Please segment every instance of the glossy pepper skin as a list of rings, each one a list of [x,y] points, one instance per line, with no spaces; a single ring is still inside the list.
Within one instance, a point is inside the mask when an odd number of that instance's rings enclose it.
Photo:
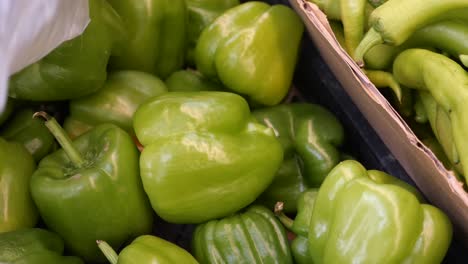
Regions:
[[[468,129],[468,108],[465,103],[468,99],[468,74],[464,68],[454,61],[441,54],[421,49],[410,49],[401,53],[395,60],[393,67],[394,75],[398,82],[410,88],[426,91],[431,95],[435,102],[443,111],[438,111],[437,115],[443,117],[445,112],[446,121],[441,123],[451,124],[451,131],[448,131],[448,127],[443,125],[439,128],[435,127],[435,132],[439,137],[448,157],[453,161],[460,162],[463,169],[463,173],[466,182],[468,178],[468,149],[466,143],[466,137]],[[451,145],[452,140],[456,148]],[[458,154],[455,156],[454,149]],[[442,133],[446,134],[444,137]]]
[[[39,114],[47,119],[46,124],[62,146],[61,149],[45,157],[40,163],[31,180],[31,190],[33,198],[47,227],[60,235],[64,239],[67,249],[75,255],[82,257],[87,262],[103,262],[104,258],[95,243],[96,239],[105,239],[114,247],[119,247],[126,241],[139,235],[150,232],[152,227],[152,211],[142,188],[138,172],[138,154],[131,137],[123,130],[112,124],[102,124],[71,142],[55,120],[43,113]]]
[[[435,0],[392,0],[376,8],[370,15],[369,22],[370,28],[361,41],[355,51],[353,58],[361,65],[363,61],[363,57],[368,50],[376,45],[384,43],[392,45],[400,45],[405,41],[417,30],[434,22],[440,21],[461,16],[466,16],[468,11],[468,2],[464,0],[447,0],[443,1]]]
[[[431,48],[443,51],[458,59],[468,67],[468,64],[461,59],[468,54],[468,25],[466,21],[453,19],[451,20],[445,20],[428,25],[418,30],[406,41],[399,46],[393,46],[385,44],[376,45],[365,54],[364,58],[367,68],[374,69],[391,69],[394,60],[398,54],[407,49],[420,47],[423,48]]]
[[[361,164],[355,161],[344,161],[336,166],[329,174],[320,188],[314,204],[309,230],[309,252],[314,263],[440,263],[445,255],[452,238],[452,226],[446,215],[438,209],[428,204],[422,204],[421,198],[418,199],[417,191],[409,185],[383,172],[372,170],[367,171]]]
[[[283,157],[283,151],[272,130],[260,124],[252,117],[247,102],[239,95],[223,92],[205,92],[175,92],[164,94],[142,105],[137,111],[134,118],[134,126],[137,138],[145,148],[140,157],[140,168],[143,185],[154,210],[166,221],[174,223],[198,223],[232,214],[253,202],[267,187],[271,183]]]
[[[86,132],[86,128],[79,129],[83,127],[91,128],[102,123],[112,123],[123,129],[130,134],[134,134],[132,123],[133,121],[133,115],[138,107],[144,102],[167,91],[166,85],[158,77],[144,72],[132,71],[120,71],[111,73],[103,88],[91,95],[74,100],[70,102],[70,115],[65,122],[65,128],[68,134],[73,134],[75,137],[81,134],[77,130],[81,131],[81,133]]]
[[[38,218],[38,214],[29,190],[29,185],[31,177],[36,167],[34,160],[29,152],[19,143],[13,142],[9,142],[0,137],[0,214],[0,233],[12,231],[23,228],[32,227],[36,224]]]
[[[246,96],[254,102],[263,105],[276,105],[284,98],[290,87],[298,55],[300,42],[304,27],[296,13],[286,6],[280,5],[271,6],[261,2],[248,2],[227,10],[205,29],[200,36],[195,51],[196,68],[207,77],[219,80],[228,88],[235,92]]]
[[[1,136],[10,141],[21,142],[24,146],[33,157],[36,162],[38,162],[55,148],[55,140],[54,138],[40,120],[34,119],[32,117],[34,113],[33,109],[29,108],[24,108],[15,113],[13,117],[8,121],[0,132],[0,136]]]
[[[123,19],[125,27],[128,33],[129,39],[124,46],[123,53],[111,58],[110,66],[115,69],[120,70],[135,70],[142,71],[154,74],[164,79],[173,72],[182,68],[184,62],[186,43],[187,21],[187,9],[185,0],[147,0],[143,1],[139,0],[107,0]]]
[[[333,114],[319,105],[312,104],[292,103],[256,110],[252,113],[259,122],[273,129],[277,138],[283,147],[284,153],[283,163],[277,173],[273,182],[259,199],[272,209],[277,201],[282,201],[285,205],[284,212],[295,212],[298,197],[302,192],[311,187],[319,187],[325,177],[340,160],[340,152],[337,148],[344,142],[344,134],[343,127]]]
[[[62,239],[56,234],[43,229],[33,228],[28,228],[6,233],[0,233],[0,263],[31,264],[43,263],[52,264],[84,264],[78,257],[62,256],[64,249],[64,245]]]
[[[375,8],[365,0],[307,0],[316,4],[326,15],[336,35],[336,26],[331,24],[339,22],[340,20],[340,30],[341,36],[337,37],[341,46],[351,55],[353,54],[355,49],[361,40],[367,27],[367,21],[370,14]]]
[[[105,0],[94,0],[89,2],[91,20],[83,34],[62,44],[41,60],[29,66],[13,76],[10,80],[9,95],[15,98],[34,101],[51,101],[72,99],[93,93],[102,87],[106,79],[107,73],[107,64],[112,51],[117,49],[125,33],[120,17]]]
[[[192,251],[196,259],[201,263],[271,263],[286,264],[293,263],[292,257],[284,228],[271,211],[262,206],[255,205],[249,207],[245,210],[234,215],[218,220],[213,220],[203,224],[198,225],[192,239]]]
[[[346,49],[351,56],[353,57],[354,51],[359,44],[364,34],[365,29],[366,15],[365,15],[367,0],[340,0],[341,14],[341,20],[343,25],[345,41],[345,45]]]
[[[443,51],[458,59],[466,66],[468,66],[467,62],[463,60],[463,56],[468,56],[468,25],[467,21],[454,19],[452,20],[446,20],[434,23],[419,30],[402,45],[407,49],[417,47],[432,47]]]
[[[190,253],[174,244],[159,237],[148,235],[142,235],[134,240],[133,242],[122,250],[119,255],[104,241],[97,241],[99,247],[111,264],[131,264],[135,263],[142,264],[165,263],[174,263],[195,264],[199,264],[196,260]]]
[[[199,37],[203,30],[210,24],[219,16],[227,10],[235,6],[240,4],[239,0],[186,0],[187,7],[188,11],[188,20],[187,37],[188,39],[187,60],[190,65],[194,65],[194,51]]]
[[[311,258],[308,249],[308,235],[311,217],[316,197],[318,193],[318,189],[309,189],[301,193],[297,201],[297,206],[298,210],[295,219],[293,220],[288,217],[283,213],[284,203],[279,201],[275,206],[275,213],[284,226],[296,234],[296,236],[291,244],[291,249],[295,263],[300,264],[306,264],[311,262]]]
[[[201,74],[202,73],[192,70],[183,70],[175,72],[168,77],[165,82],[167,87],[170,92],[181,92],[204,91],[219,91],[224,90],[223,86],[219,83],[209,79]]]

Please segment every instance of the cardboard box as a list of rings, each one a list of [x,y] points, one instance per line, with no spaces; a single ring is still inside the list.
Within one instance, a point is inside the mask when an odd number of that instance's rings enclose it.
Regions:
[[[316,5],[305,0],[289,0],[290,4],[301,17],[306,25],[309,34],[318,49],[320,54],[345,90],[379,136],[430,202],[444,211],[451,219],[455,227],[455,237],[468,248],[468,194],[463,188],[463,183],[459,181],[451,171],[446,170],[442,164],[435,156],[429,148],[425,147],[386,99],[369,80],[353,60],[339,44],[335,38],[325,15]]]

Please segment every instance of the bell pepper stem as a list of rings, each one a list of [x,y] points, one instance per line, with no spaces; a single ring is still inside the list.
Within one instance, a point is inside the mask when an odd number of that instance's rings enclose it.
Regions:
[[[34,113],[33,118],[42,117],[45,121],[46,126],[64,150],[69,158],[75,166],[79,167],[83,165],[85,161],[81,156],[81,155],[76,149],[73,145],[71,139],[69,138],[64,130],[56,120],[45,112],[42,111]]]
[[[459,58],[462,63],[465,67],[468,67],[468,55],[462,54],[464,55],[460,55]]]
[[[289,230],[293,231],[292,228],[294,221],[295,220],[293,220],[284,214],[283,210],[284,206],[284,203],[282,202],[278,202],[275,204],[274,211],[275,215],[276,215],[282,224]]]
[[[361,42],[359,44],[355,51],[354,55],[354,59],[359,66],[362,67],[364,66],[364,56],[368,50],[369,50],[376,45],[384,43],[384,42],[380,34],[373,28],[371,28],[365,35]]]
[[[117,264],[118,260],[118,256],[117,254],[111,246],[106,242],[102,240],[97,240],[96,242],[99,248],[111,264]]]

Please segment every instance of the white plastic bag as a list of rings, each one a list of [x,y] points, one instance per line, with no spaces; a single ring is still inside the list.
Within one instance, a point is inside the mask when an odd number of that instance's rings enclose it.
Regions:
[[[27,66],[39,60],[63,42],[79,35],[83,32],[89,22],[89,17],[88,0],[0,0],[0,114],[3,110],[7,99],[8,91],[8,80],[10,76]]]

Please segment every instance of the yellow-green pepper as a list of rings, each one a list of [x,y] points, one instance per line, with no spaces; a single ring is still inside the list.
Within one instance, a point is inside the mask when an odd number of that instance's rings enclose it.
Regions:
[[[253,1],[245,3],[230,9],[220,16],[201,33],[195,51],[195,58],[197,69],[203,74],[210,78],[218,79],[229,89],[235,92],[246,96],[254,102],[264,105],[275,105],[281,102],[289,90],[292,80],[299,51],[300,42],[304,27],[298,15],[289,8],[283,5],[275,5],[271,6],[265,3]]]
[[[440,210],[430,205],[422,203],[422,199],[416,190],[411,186],[381,171],[367,170],[359,163],[355,161],[344,161],[337,165],[329,174],[320,188],[316,198],[309,226],[309,252],[313,263],[403,263],[440,263],[445,255],[450,244],[452,236],[452,226],[447,216]]]
[[[123,53],[111,58],[110,65],[113,69],[124,70],[135,70],[142,71],[154,74],[164,79],[173,72],[182,68],[184,62],[186,43],[187,21],[187,9],[185,0],[107,0],[121,16],[128,34],[128,41],[125,43]]]
[[[62,148],[41,160],[31,179],[31,193],[34,201],[46,226],[58,234],[63,238],[68,251],[82,258],[87,262],[102,264],[105,260],[95,243],[96,239],[104,239],[115,247],[119,247],[128,240],[151,231],[152,227],[152,210],[142,188],[138,168],[138,152],[130,136],[123,130],[112,124],[102,124],[79,137],[72,142],[54,119],[41,112],[35,115],[48,119],[45,124],[60,144]]]
[[[187,61],[190,65],[194,65],[194,51],[200,35],[203,30],[210,24],[220,15],[228,9],[240,4],[239,0],[185,0],[187,4],[188,12],[188,27],[187,31],[188,38]]]
[[[156,213],[168,222],[179,223],[200,223],[211,219],[223,217],[236,212],[253,202],[270,184],[283,159],[283,150],[270,128],[260,124],[251,115],[248,103],[240,96],[230,92],[171,92],[156,97],[140,106],[134,117],[134,126],[137,138],[145,148],[140,157],[140,170],[144,188]]]
[[[165,82],[169,91],[172,92],[180,92],[203,91],[219,91],[223,90],[223,86],[219,83],[211,80],[202,75],[201,73],[193,70],[183,70],[175,72],[168,77]]]
[[[195,256],[200,263],[224,263],[229,264],[246,263],[293,264],[291,252],[287,239],[285,230],[270,210],[262,206],[255,205],[249,207],[241,212],[235,214],[224,218],[210,221],[197,226],[192,239],[192,247]]]
[[[190,253],[174,244],[159,237],[148,235],[142,235],[134,240],[133,242],[122,250],[119,255],[104,241],[100,240],[97,241],[98,246],[111,264],[131,264],[135,263],[142,264],[169,263],[198,264],[194,257]]]
[[[399,54],[393,65],[393,72],[397,81],[410,88],[426,91],[432,96],[435,106],[426,105],[426,109],[430,110],[427,116],[431,119],[440,118],[438,128],[437,125],[433,127],[435,133],[451,161],[456,163],[460,162],[463,169],[463,173],[466,182],[468,178],[468,148],[466,142],[466,137],[468,129],[468,108],[465,103],[468,99],[468,74],[465,69],[453,60],[443,55],[428,50],[420,49],[408,49]],[[431,123],[435,124],[435,119]],[[437,110],[438,106],[442,109]]]
[[[5,232],[14,231],[22,228],[33,227],[36,223],[38,219],[38,213],[31,196],[29,188],[31,176],[36,167],[33,157],[31,155],[22,144],[14,142],[9,142],[0,137],[0,226],[0,233]]]
[[[64,127],[67,133],[76,137],[91,129],[93,127],[105,123],[113,123],[132,135],[134,134],[132,123],[134,114],[139,105],[155,96],[167,92],[166,85],[157,77],[148,73],[136,71],[119,71],[110,74],[103,88],[97,92],[85,97],[79,98],[70,102],[70,114],[65,121]]]
[[[51,101],[72,99],[93,93],[101,88],[107,78],[107,66],[109,58],[119,47],[126,36],[121,19],[112,7],[104,0],[89,1],[90,22],[83,34],[71,40],[65,42],[42,59],[12,76],[9,85],[9,95],[14,98],[35,101]]]
[[[298,198],[302,192],[311,187],[319,187],[332,168],[340,162],[340,152],[337,148],[344,142],[344,131],[342,125],[332,113],[317,104],[295,103],[286,104],[255,110],[253,114],[259,122],[273,129],[284,150],[284,160],[273,182],[258,199],[272,209],[277,201],[281,201],[285,203],[284,212],[295,212]]]

